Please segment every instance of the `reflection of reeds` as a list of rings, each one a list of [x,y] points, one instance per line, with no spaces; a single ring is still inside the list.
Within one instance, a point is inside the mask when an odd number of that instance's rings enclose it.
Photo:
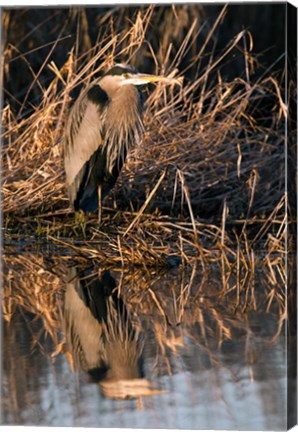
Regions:
[[[117,364],[111,365],[114,372],[99,382],[103,395],[109,398],[138,397],[159,394],[169,390],[160,385],[156,389],[157,377],[174,374],[184,369],[207,371],[212,367],[216,375],[221,366],[229,369],[232,363],[248,367],[252,381],[259,372],[258,360],[263,354],[262,347],[272,347],[277,341],[286,319],[286,310],[284,300],[284,287],[281,279],[277,285],[269,278],[270,271],[265,268],[263,272],[255,272],[247,276],[245,271],[232,271],[222,276],[221,264],[219,259],[211,271],[203,271],[197,266],[173,269],[145,268],[110,268],[115,283],[114,294],[121,297],[133,330],[129,333],[126,319],[117,317],[117,309],[111,304],[109,318],[95,337],[106,336],[105,358],[115,359]],[[67,359],[71,370],[88,372],[88,368],[81,368],[74,357],[63,322],[68,268],[75,261],[72,257],[51,256],[29,254],[4,256],[4,272],[8,274],[4,279],[2,307],[5,324],[5,337],[13,344],[15,331],[15,319],[22,315],[26,320],[26,327],[30,333],[27,345],[28,350],[41,350],[53,360],[62,355]],[[21,397],[15,376],[10,369],[14,365],[14,361],[6,364],[6,370],[10,377],[10,393],[14,392],[17,398]],[[141,355],[146,377],[132,377],[129,365],[134,364]],[[79,274],[81,269],[91,265],[91,260],[75,258]],[[120,368],[114,350],[119,341],[124,344],[120,350]],[[101,273],[98,261],[94,261],[93,277]],[[137,358],[128,358],[126,349],[131,347]],[[42,344],[50,338],[53,342],[51,351]],[[83,317],[74,310],[79,326]],[[139,334],[143,335],[142,345],[137,345]],[[237,380],[231,367],[231,380]],[[278,271],[273,269],[275,277],[279,278]],[[256,256],[253,260],[257,261],[261,258]]]
[[[188,328],[190,336],[192,326],[197,326],[200,330],[199,340],[204,345],[209,331],[220,347],[224,340],[232,338],[233,328],[237,327],[242,320],[246,320],[250,313],[275,313],[277,334],[279,333],[286,318],[283,281],[278,270],[265,268],[262,275],[248,271],[231,271],[221,276],[222,269],[219,261],[217,266],[214,265],[212,272],[203,272],[194,266],[192,270],[188,268],[165,271],[156,269],[149,272],[142,268],[114,269],[113,275],[117,281],[117,288],[130,315],[143,323],[146,328],[155,334],[157,345],[164,348],[179,346],[182,339],[176,333],[182,325],[184,333]],[[8,322],[12,321],[17,307],[26,310],[42,321],[45,333],[50,335],[56,346],[56,354],[64,350],[64,338],[61,339],[61,316],[68,262],[71,258],[52,257],[50,263],[42,256],[29,255],[4,256],[4,270],[8,275],[4,280],[4,287],[2,299],[3,318]],[[120,337],[119,328],[110,321],[110,327],[114,333],[107,332],[110,338]],[[114,311],[109,319],[113,321]],[[275,279],[271,280],[273,270]]]
[[[32,313],[37,319],[41,319],[45,332],[49,334],[57,346],[59,342],[58,332],[60,327],[59,320],[59,307],[62,294],[61,289],[61,282],[59,278],[52,273],[52,268],[50,272],[45,265],[43,257],[30,255],[9,257],[8,260],[4,259],[3,272],[4,289],[2,300],[3,315],[5,320],[9,322],[13,320],[14,314],[17,308],[21,307],[26,311]],[[38,338],[35,342],[38,343]]]

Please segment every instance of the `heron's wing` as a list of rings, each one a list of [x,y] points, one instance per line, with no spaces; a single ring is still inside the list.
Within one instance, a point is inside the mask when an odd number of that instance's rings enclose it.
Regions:
[[[73,204],[75,200],[81,184],[86,174],[86,165],[94,154],[103,144],[105,111],[109,101],[107,94],[101,88],[98,84],[94,84],[91,88],[87,89],[76,101],[70,113],[66,127],[66,131],[64,141],[64,157],[65,163],[66,179],[69,190],[71,203]]]

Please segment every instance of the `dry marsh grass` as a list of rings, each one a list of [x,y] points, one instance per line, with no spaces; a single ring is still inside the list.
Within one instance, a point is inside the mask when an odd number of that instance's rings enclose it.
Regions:
[[[245,365],[249,365],[253,378],[254,364],[258,355],[257,340],[271,347],[284,328],[287,319],[286,288],[288,275],[286,247],[294,249],[295,238],[288,228],[288,197],[285,192],[285,123],[287,119],[283,85],[284,77],[268,68],[256,77],[254,72],[259,60],[254,53],[252,35],[244,30],[234,36],[223,50],[217,50],[218,31],[227,11],[226,5],[208,28],[201,19],[200,10],[186,5],[163,10],[150,6],[129,10],[117,7],[101,14],[99,37],[94,46],[89,39],[84,9],[63,12],[66,22],[59,35],[55,34],[49,53],[36,70],[31,66],[27,54],[17,53],[33,74],[30,87],[10,97],[2,112],[2,209],[4,217],[5,248],[2,271],[2,314],[9,329],[20,314],[28,324],[32,337],[32,350],[42,347],[44,338],[51,338],[53,360],[62,352],[72,368],[73,362],[62,328],[64,298],[69,267],[75,265],[80,269],[92,264],[96,278],[104,268],[110,270],[117,283],[117,289],[127,308],[136,320],[140,332],[153,336],[155,348],[151,354],[155,375],[172,373],[180,353],[189,348],[189,341],[205,354],[209,364],[216,368],[224,363],[222,349],[240,344]],[[104,202],[103,225],[98,229],[96,215],[74,215],[70,212],[64,181],[62,144],[64,124],[75,94],[98,74],[116,62],[127,61],[144,70],[184,79],[181,87],[165,87],[161,83],[145,92],[146,104],[144,115],[145,133],[140,146],[131,153],[114,189]],[[234,55],[243,63],[243,74],[228,78],[223,71],[228,62],[232,68]],[[4,48],[4,78],[8,76],[13,64],[9,62],[18,47],[7,44]],[[76,25],[75,42],[70,42],[64,32],[69,22]],[[162,36],[160,45],[154,43],[151,30],[158,21]],[[69,43],[68,57],[54,56],[63,41]],[[12,18],[8,13],[4,15],[4,39]],[[12,387],[17,389],[16,376],[11,373]],[[261,324],[262,335],[254,327],[255,320]],[[41,28],[48,28],[48,21],[41,21]]]
[[[249,32],[244,31],[236,35],[222,52],[216,52],[215,33],[226,12],[225,6],[207,35],[204,43],[199,49],[195,42],[200,30],[199,23],[194,18],[177,52],[173,55],[173,45],[163,46],[164,57],[146,45],[146,36],[153,23],[154,7],[146,7],[135,13],[135,18],[121,30],[117,26],[84,55],[77,54],[78,42],[60,67],[48,58],[33,77],[31,88],[39,88],[41,103],[29,105],[29,113],[25,115],[23,103],[19,110],[13,110],[9,104],[4,107],[2,116],[3,168],[2,198],[6,227],[24,234],[33,226],[33,232],[42,219],[48,230],[66,224],[74,225],[74,220],[68,217],[68,200],[64,185],[62,142],[64,124],[71,102],[71,92],[91,81],[94,76],[120,60],[138,64],[140,54],[154,61],[156,72],[182,78],[187,72],[182,64],[188,59],[188,69],[197,70],[194,80],[185,79],[182,87],[165,88],[161,83],[149,90],[144,117],[146,130],[140,147],[131,154],[114,190],[104,203],[113,212],[115,207],[128,213],[139,212],[177,217],[179,221],[192,220],[193,228],[198,220],[219,225],[224,211],[227,224],[244,224],[248,229],[254,222],[278,227],[282,220],[271,216],[278,212],[284,199],[284,124],[287,113],[283,98],[283,88],[275,76],[266,71],[257,80],[253,78],[255,63],[252,51],[254,43]],[[243,55],[243,75],[228,81],[221,74],[221,65],[230,59],[236,49]],[[40,81],[43,73],[51,71],[51,82],[45,87]],[[111,212],[105,211],[104,216],[107,221],[112,220]],[[125,215],[118,223],[121,228],[127,219]],[[4,47],[4,53],[7,57],[10,47]],[[110,17],[108,12],[103,22]],[[210,40],[213,44],[210,52]]]
[[[42,250],[45,242],[84,260],[95,260],[105,267],[139,268],[150,273],[155,268],[179,266],[183,268],[196,266],[207,275],[215,266],[219,269],[222,286],[221,294],[234,296],[233,305],[245,310],[248,304],[255,304],[253,279],[259,271],[265,272],[270,288],[263,300],[267,304],[278,303],[282,309],[285,294],[278,287],[281,280],[285,284],[285,247],[288,234],[287,199],[285,192],[285,125],[287,110],[284,100],[283,74],[273,73],[270,67],[257,76],[253,73],[259,59],[254,55],[252,34],[244,30],[234,36],[223,50],[217,50],[218,29],[225,17],[227,6],[223,8],[207,31],[200,20],[192,15],[187,7],[165,9],[166,23],[181,23],[181,12],[187,15],[187,24],[175,34],[175,44],[166,30],[158,50],[150,37],[159,10],[151,6],[138,8],[131,12],[134,19],[123,21],[125,13],[111,9],[101,15],[102,36],[93,47],[88,41],[83,13],[75,15],[80,25],[77,29],[76,40],[59,66],[51,57],[65,36],[62,32],[54,41],[50,53],[33,75],[32,82],[17,109],[8,104],[3,107],[2,118],[3,167],[2,172],[2,199],[8,268],[14,265],[13,251],[16,244],[24,251]],[[156,72],[179,79],[184,78],[183,85],[166,87],[160,83],[146,92],[146,108],[144,114],[145,133],[140,146],[131,153],[114,189],[104,203],[103,225],[98,229],[95,214],[84,217],[71,215],[64,183],[62,144],[64,124],[75,93],[113,63],[126,61],[139,66],[142,60]],[[222,71],[222,67],[233,61],[236,52],[243,63],[243,75],[229,78]],[[4,71],[7,75],[11,66],[8,61],[14,48],[8,45],[4,47]],[[4,298],[4,311],[9,310],[10,301]],[[33,90],[38,97],[36,102],[30,100]],[[19,53],[20,58],[27,62],[27,56]],[[198,44],[198,37],[203,37],[204,43]]]

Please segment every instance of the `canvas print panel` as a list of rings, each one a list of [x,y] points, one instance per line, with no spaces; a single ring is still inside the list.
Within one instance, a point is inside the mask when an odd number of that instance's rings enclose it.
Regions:
[[[290,42],[297,24],[294,8],[284,4],[193,4],[78,7],[3,8],[2,13],[3,71],[2,150],[3,157],[2,190],[3,227],[2,306],[3,336],[2,425],[26,425],[203,429],[280,430],[295,424],[296,365],[295,300],[296,188],[289,179],[296,176],[296,76],[295,41]]]

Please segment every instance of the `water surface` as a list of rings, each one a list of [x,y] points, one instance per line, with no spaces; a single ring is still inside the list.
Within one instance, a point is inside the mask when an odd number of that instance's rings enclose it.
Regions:
[[[20,292],[9,291],[9,276],[5,281],[5,302],[3,330],[2,424],[70,426],[205,429],[281,430],[285,428],[286,398],[285,341],[283,330],[278,334],[278,313],[273,310],[269,313],[249,306],[245,310],[231,306],[232,298],[221,294],[221,275],[217,271],[205,278],[199,270],[175,268],[166,271],[152,270],[122,273],[119,269],[103,269],[96,265],[67,265],[42,269],[42,263],[50,261],[48,256],[33,273],[27,261],[20,270]],[[260,278],[255,285],[256,299],[264,281]],[[52,283],[47,274],[54,270],[56,275]]]

